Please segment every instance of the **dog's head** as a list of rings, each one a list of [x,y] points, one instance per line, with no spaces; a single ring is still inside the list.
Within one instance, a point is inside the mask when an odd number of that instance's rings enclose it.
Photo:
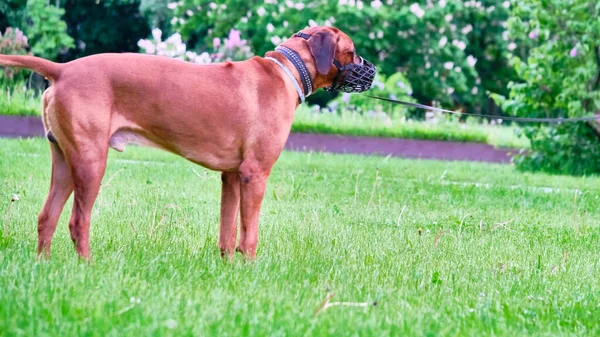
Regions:
[[[307,28],[285,41],[283,45],[298,52],[311,73],[315,89],[324,87],[333,90],[340,90],[348,92],[360,92],[370,88],[376,71],[375,67],[357,54],[355,45],[350,37],[337,28],[320,26]]]

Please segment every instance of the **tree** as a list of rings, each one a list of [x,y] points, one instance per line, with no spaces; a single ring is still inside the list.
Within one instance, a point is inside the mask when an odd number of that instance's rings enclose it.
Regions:
[[[133,52],[138,51],[137,43],[140,39],[145,38],[150,34],[150,26],[147,20],[140,12],[140,0],[109,0],[95,1],[61,0],[61,4],[65,10],[64,19],[68,26],[67,33],[75,39],[75,45],[63,59],[65,61],[89,55],[106,52]]]

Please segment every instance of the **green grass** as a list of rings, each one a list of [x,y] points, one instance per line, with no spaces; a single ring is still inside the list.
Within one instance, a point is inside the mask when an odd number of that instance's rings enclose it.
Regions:
[[[65,210],[54,239],[52,260],[39,262],[35,260],[36,219],[47,192],[50,171],[47,144],[42,140],[0,140],[0,217],[10,232],[0,234],[0,334],[10,336],[488,336],[597,336],[600,332],[600,198],[600,177],[579,178],[517,173],[511,166],[284,152],[273,171],[262,210],[258,259],[253,263],[221,261],[217,247],[220,175],[158,150],[130,148],[124,154],[111,153],[103,190],[92,215],[92,264],[78,263],[65,225],[70,212]],[[367,307],[334,306],[314,316],[329,290],[335,294],[331,301],[378,303]],[[20,197],[11,207],[9,224],[7,212],[13,193]],[[574,203],[575,187],[581,191]]]
[[[25,89],[20,87],[17,87],[13,89],[5,89],[0,91],[0,115],[27,116],[41,116],[41,96],[36,94],[34,91]]]
[[[528,141],[525,137],[516,136],[515,127],[497,126],[486,124],[462,124],[455,121],[442,120],[438,123],[429,123],[408,121],[397,119],[384,119],[364,116],[356,113],[345,113],[341,116],[337,114],[316,114],[302,107],[297,110],[292,128],[294,132],[364,136],[417,139],[485,143],[499,147],[522,148],[530,147]]]

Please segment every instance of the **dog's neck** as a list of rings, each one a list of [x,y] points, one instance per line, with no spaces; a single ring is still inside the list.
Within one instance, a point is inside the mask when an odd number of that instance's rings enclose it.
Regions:
[[[305,63],[297,52],[290,48],[282,45],[280,45],[274,50],[284,56],[288,61],[290,61],[295,68],[299,75],[302,85],[304,93],[306,97],[310,96],[314,90],[313,85],[313,81],[310,73]]]
[[[301,58],[300,54],[291,48],[286,46],[280,45],[273,51],[268,52],[265,54],[265,58],[277,63],[286,73],[295,86],[301,101],[304,102],[304,98],[315,92],[318,88],[315,84],[316,70],[311,64]]]

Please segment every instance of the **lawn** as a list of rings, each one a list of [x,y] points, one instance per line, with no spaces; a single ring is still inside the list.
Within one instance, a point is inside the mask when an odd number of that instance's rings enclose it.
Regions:
[[[102,192],[94,210],[92,224],[92,264],[77,262],[66,223],[69,212],[65,210],[54,240],[52,260],[35,262],[36,216],[45,198],[49,181],[49,153],[44,140],[0,140],[0,217],[3,221],[0,243],[0,334],[11,336],[484,336],[596,336],[600,334],[600,220],[600,177],[579,178],[518,173],[511,166],[285,152],[273,170],[262,213],[258,259],[253,263],[221,261],[217,247],[220,175],[158,150],[130,148],[123,155],[112,151]],[[329,292],[334,294],[330,302],[368,303],[364,306],[332,306],[314,315]],[[7,214],[12,195],[18,196]]]

